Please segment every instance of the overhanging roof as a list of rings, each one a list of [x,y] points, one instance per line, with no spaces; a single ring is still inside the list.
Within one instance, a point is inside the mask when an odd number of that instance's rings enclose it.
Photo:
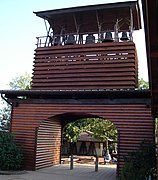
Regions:
[[[139,98],[150,98],[150,90],[95,90],[86,90],[80,91],[74,90],[70,91],[60,90],[62,91],[56,90],[0,90],[0,94],[4,94],[6,98],[16,98],[24,96],[24,97],[31,98],[41,98],[45,99],[54,98],[54,99],[63,98],[65,99],[70,98],[91,99],[95,99],[112,98],[117,98],[115,99],[123,98],[127,98],[125,99],[132,98],[132,99]]]
[[[34,12],[37,16],[47,20],[54,31],[54,34],[60,34],[63,27],[63,31],[65,31],[65,34],[72,33],[77,33],[77,31],[80,33],[86,33],[90,31],[93,32],[98,32],[98,25],[102,25],[102,31],[113,30],[117,19],[122,21],[119,22],[121,23],[120,30],[125,30],[129,29],[130,8],[131,10],[132,8],[134,27],[134,29],[137,30],[141,28],[140,17],[140,12],[139,8],[138,3],[137,1],[126,1],[128,2],[111,3],[105,4],[101,4],[85,6],[72,7],[70,8],[57,9],[45,11]]]

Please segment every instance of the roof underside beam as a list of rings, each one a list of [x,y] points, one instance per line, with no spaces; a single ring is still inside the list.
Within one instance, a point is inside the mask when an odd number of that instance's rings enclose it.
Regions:
[[[131,1],[129,2],[116,3],[104,4],[87,6],[70,8],[51,10],[47,11],[35,12],[36,15],[44,19],[47,19],[51,26],[53,30],[54,35],[60,35],[61,31],[61,29],[65,29],[63,31],[63,35],[66,34],[80,34],[93,33],[97,33],[100,31],[104,32],[107,31],[114,31],[114,27],[117,21],[121,19],[121,22],[120,31],[128,31],[130,26],[131,26],[131,22],[127,20],[131,20],[131,15],[130,11],[132,10],[133,16],[133,27],[136,31],[137,30],[141,28],[140,19],[140,12],[137,0],[132,2]],[[100,28],[98,31],[98,27]]]

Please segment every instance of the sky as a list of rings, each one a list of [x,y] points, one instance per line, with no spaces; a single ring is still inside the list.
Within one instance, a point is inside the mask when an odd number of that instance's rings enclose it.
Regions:
[[[71,7],[88,5],[108,3],[117,2],[122,2],[127,0],[79,0],[81,1],[75,0],[68,0],[70,1],[62,0],[4,0],[0,0],[0,9],[1,7],[0,16],[0,35],[1,33],[0,40],[0,90],[5,89],[9,89],[8,85],[11,80],[16,77],[22,75],[26,72],[31,74],[33,69],[34,51],[36,48],[36,37],[42,36],[46,36],[46,31],[44,21],[40,18],[36,16],[33,12]],[[145,44],[144,31],[142,28],[141,30],[134,32],[134,41],[136,45],[138,54],[139,68],[139,78],[143,78],[144,80],[148,80],[147,64],[146,55]]]

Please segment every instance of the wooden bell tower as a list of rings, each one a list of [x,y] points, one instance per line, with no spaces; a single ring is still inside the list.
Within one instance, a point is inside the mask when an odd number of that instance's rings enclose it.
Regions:
[[[32,87],[35,90],[96,90],[133,89],[137,88],[138,82],[138,64],[136,48],[133,42],[133,30],[137,30],[141,28],[140,21],[139,10],[137,2],[128,2],[124,3],[117,3],[98,5],[52,10],[48,11],[36,12],[34,13],[48,22],[49,26],[47,36],[37,38],[37,48],[35,51],[35,59],[34,63]]]
[[[154,121],[151,112],[151,103],[150,90],[137,90],[138,82],[138,63],[136,47],[133,41],[133,31],[141,29],[139,8],[137,0],[127,2],[95,5],[35,12],[37,16],[43,19],[48,26],[47,36],[37,37],[37,47],[35,51],[32,86],[32,90],[18,90],[0,91],[12,106],[11,132],[15,133],[16,141],[21,145],[24,155],[24,168],[28,170],[34,170],[54,165],[60,163],[61,141],[62,128],[69,123],[84,118],[92,118],[100,117],[103,119],[109,119],[116,127],[118,131],[118,152],[117,175],[119,175],[124,164],[124,157],[127,153],[137,150],[144,138],[150,142],[154,142],[153,128],[154,130]]]

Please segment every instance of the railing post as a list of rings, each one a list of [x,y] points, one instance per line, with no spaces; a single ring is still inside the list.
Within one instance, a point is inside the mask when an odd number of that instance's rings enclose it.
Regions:
[[[39,37],[37,37],[37,45],[36,43],[37,47],[38,49],[39,41]]]

